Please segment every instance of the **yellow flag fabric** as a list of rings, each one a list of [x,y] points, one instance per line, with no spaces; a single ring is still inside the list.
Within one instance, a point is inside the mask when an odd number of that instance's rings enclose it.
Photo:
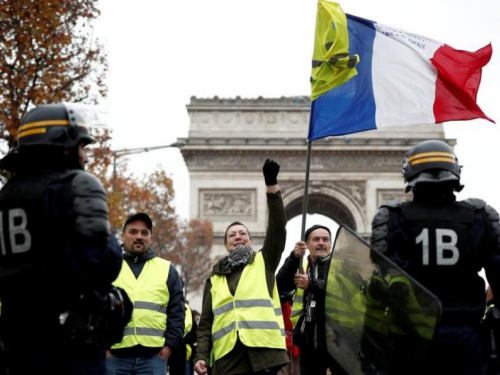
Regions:
[[[332,89],[341,85],[357,75],[356,65],[359,61],[359,55],[349,56],[349,42],[346,16],[338,3],[325,0],[318,0],[318,6],[316,22],[315,39],[312,65],[311,86],[311,101]]]

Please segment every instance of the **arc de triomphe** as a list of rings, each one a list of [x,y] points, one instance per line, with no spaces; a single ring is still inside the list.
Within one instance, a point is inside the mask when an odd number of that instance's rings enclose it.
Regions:
[[[202,99],[193,97],[187,107],[190,120],[189,134],[181,151],[190,173],[190,218],[210,219],[213,223],[215,239],[214,255],[224,254],[223,239],[225,229],[231,221],[242,221],[252,233],[255,248],[263,243],[267,222],[267,211],[265,189],[262,174],[262,165],[266,158],[277,160],[281,166],[279,178],[288,220],[301,214],[305,175],[309,110],[303,99],[294,97],[245,99],[237,97],[232,99]],[[401,174],[402,162],[408,149],[422,140],[431,139],[445,140],[443,128],[439,125],[420,125],[407,127],[393,127],[349,135],[347,140],[342,137],[334,137],[313,142],[312,147],[308,212],[322,214],[341,224],[347,225],[363,236],[369,236],[371,221],[381,203],[393,199],[407,199]],[[456,140],[446,140],[452,147]]]

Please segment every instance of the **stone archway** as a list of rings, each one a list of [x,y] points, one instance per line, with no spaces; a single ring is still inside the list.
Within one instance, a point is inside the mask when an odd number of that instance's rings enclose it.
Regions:
[[[266,158],[276,159],[281,165],[279,180],[287,213],[290,218],[302,213],[309,113],[309,108],[298,104],[303,102],[295,98],[220,99],[200,99],[193,97],[187,108],[191,123],[188,138],[177,140],[186,145],[180,148],[190,174],[190,218],[210,219],[214,223],[215,256],[225,252],[223,244],[224,230],[229,223],[236,220],[244,222],[251,231],[256,248],[262,244],[267,226],[267,213],[265,187],[262,177],[262,165]],[[409,127],[393,127],[349,135],[347,143],[341,136],[315,141],[312,148],[310,176],[308,213],[319,213],[350,227],[366,238],[370,235],[371,221],[377,209],[383,202],[394,199],[407,199],[401,174],[402,161],[408,149],[422,140],[433,139],[444,140],[453,147],[456,141],[445,139],[442,125],[420,125]]]
[[[328,196],[316,194],[311,194],[308,199],[308,214],[319,214],[327,217],[340,224],[348,226],[354,230],[356,230],[356,223],[354,218],[348,209],[340,202]],[[303,197],[299,197],[285,206],[286,217],[290,219],[296,216],[302,216]]]

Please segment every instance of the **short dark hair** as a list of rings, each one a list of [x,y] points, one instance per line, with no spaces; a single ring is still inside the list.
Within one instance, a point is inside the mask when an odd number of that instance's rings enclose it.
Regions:
[[[136,221],[140,221],[144,222],[150,231],[152,232],[153,223],[152,222],[151,218],[145,213],[137,213],[128,217],[123,227],[123,232],[125,232],[126,226],[132,222]]]
[[[309,235],[315,230],[318,229],[325,229],[329,234],[330,240],[331,242],[331,232],[329,228],[325,226],[321,225],[314,225],[305,231],[305,242],[308,242]]]
[[[224,240],[224,244],[227,244],[227,235],[228,231],[232,226],[239,225],[244,226],[247,231],[248,235],[249,235],[249,239],[252,240],[252,237],[249,230],[248,229],[244,224],[238,221],[234,221],[236,222],[232,222],[226,229],[225,232]]]

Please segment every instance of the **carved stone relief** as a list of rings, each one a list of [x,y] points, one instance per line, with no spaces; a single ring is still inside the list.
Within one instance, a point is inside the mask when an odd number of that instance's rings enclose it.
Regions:
[[[296,130],[299,125],[304,129],[304,133],[306,132],[308,121],[308,112],[298,111],[289,112],[281,111],[243,111],[227,112],[198,111],[191,115],[193,122],[203,126],[223,125],[242,126],[253,124],[259,129],[267,129],[266,126],[271,126],[277,124],[284,124]]]
[[[252,189],[202,189],[199,191],[200,213],[200,217],[210,219],[216,221],[225,221],[229,219],[240,220],[256,220],[256,191]]]
[[[398,171],[400,167],[402,155],[382,154],[336,155],[332,153],[323,155],[319,157],[313,157],[311,161],[311,171],[332,172],[384,171],[391,172]],[[222,170],[238,167],[239,170],[253,171],[262,165],[262,155],[259,153],[244,153],[244,154],[208,152],[191,152],[186,150],[183,153],[184,158],[190,170],[201,170],[205,171]],[[305,154],[293,154],[281,155],[277,154],[275,158],[280,161],[281,169],[289,171],[305,171],[306,158]]]

